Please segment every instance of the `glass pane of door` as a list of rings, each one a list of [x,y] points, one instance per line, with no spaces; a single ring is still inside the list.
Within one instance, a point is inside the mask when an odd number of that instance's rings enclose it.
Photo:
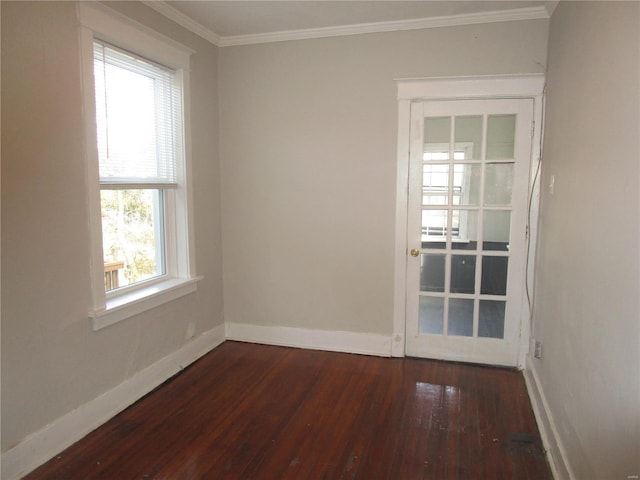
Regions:
[[[444,318],[444,298],[439,297],[421,296],[419,300],[419,329],[420,333],[431,334],[443,334]]]
[[[487,121],[487,153],[486,157],[488,160],[505,159],[514,159],[516,115],[489,115]]]

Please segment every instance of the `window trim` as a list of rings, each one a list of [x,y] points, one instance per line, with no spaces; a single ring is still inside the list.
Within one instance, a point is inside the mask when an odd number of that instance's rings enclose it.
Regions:
[[[94,330],[99,330],[195,291],[200,277],[195,275],[195,263],[192,219],[191,174],[189,68],[191,55],[194,51],[169,38],[102,5],[92,2],[77,2],[77,13],[80,24],[81,60],[85,150],[87,174],[88,218],[90,245],[91,304],[88,314]],[[182,153],[177,160],[177,187],[164,191],[174,198],[164,204],[171,210],[166,215],[166,274],[120,292],[107,294],[104,285],[104,267],[102,247],[102,229],[96,129],[95,94],[93,74],[93,39],[104,41],[176,70],[183,92],[183,137]]]

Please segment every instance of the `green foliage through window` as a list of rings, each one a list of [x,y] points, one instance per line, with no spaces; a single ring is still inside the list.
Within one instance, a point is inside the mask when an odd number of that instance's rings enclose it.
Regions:
[[[158,249],[161,245],[161,239],[156,238],[157,232],[162,231],[157,223],[162,217],[159,213],[161,206],[160,191],[148,189],[120,189],[116,190],[101,190],[101,199],[104,263],[123,262],[124,266],[119,275],[118,286],[129,285],[163,273],[161,263],[158,259]]]

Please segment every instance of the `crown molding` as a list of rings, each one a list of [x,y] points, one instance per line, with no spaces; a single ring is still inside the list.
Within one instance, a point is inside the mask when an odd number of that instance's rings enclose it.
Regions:
[[[381,22],[285,31],[256,34],[243,35],[221,36],[180,12],[163,1],[141,0],[144,4],[219,47],[260,44],[295,40],[312,39],[372,33],[400,31],[501,22],[529,20],[550,18],[549,12],[544,6],[487,12],[415,19],[385,22]]]
[[[168,4],[164,1],[148,0],[141,0],[142,3],[158,12],[183,27],[213,44],[217,46],[221,46],[221,37],[217,34]]]
[[[499,22],[538,19],[548,19],[549,15],[544,7],[530,7],[518,9],[490,12],[405,20],[386,22],[381,22],[309,29],[285,31],[261,34],[231,36],[221,37],[220,47],[232,46],[258,44],[294,40],[321,38],[372,33],[412,30]]]
[[[545,7],[545,8],[550,18],[553,14],[559,3],[559,1],[557,0],[553,0],[555,1],[547,1]]]

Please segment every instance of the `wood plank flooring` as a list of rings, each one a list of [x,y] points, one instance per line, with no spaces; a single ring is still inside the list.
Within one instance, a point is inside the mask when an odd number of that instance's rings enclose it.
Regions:
[[[118,480],[141,479],[344,479],[379,480],[448,479],[551,479],[521,373],[509,370],[417,359],[392,359],[230,342],[226,342],[193,365],[26,477],[30,480],[55,479],[99,479]]]

